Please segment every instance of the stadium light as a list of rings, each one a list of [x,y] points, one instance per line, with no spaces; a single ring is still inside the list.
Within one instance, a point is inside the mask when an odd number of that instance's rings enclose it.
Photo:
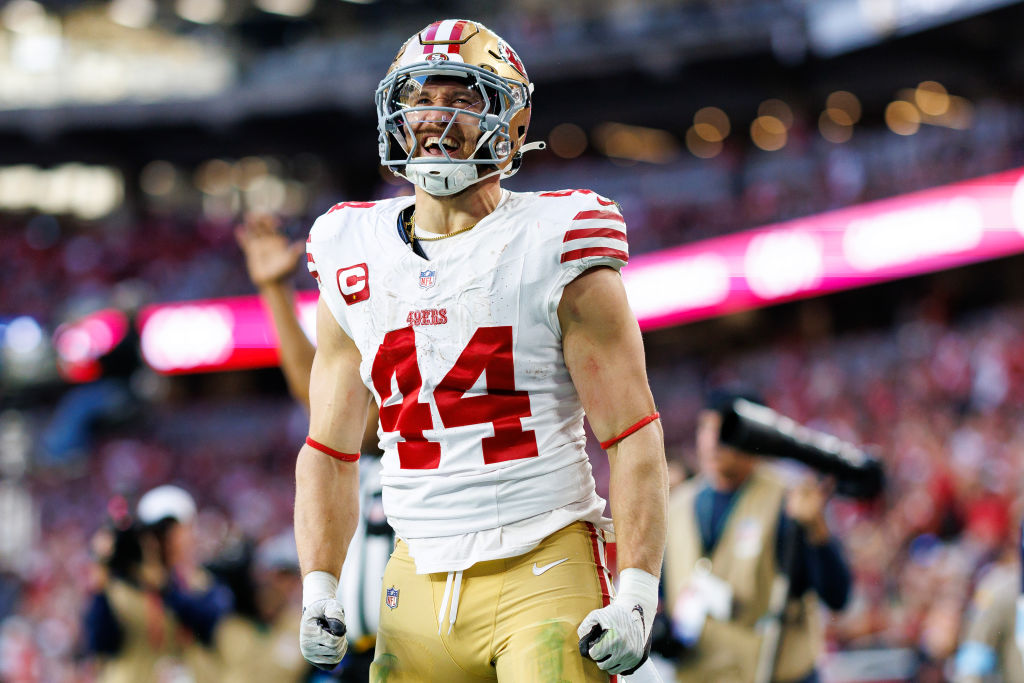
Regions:
[[[612,122],[596,125],[592,136],[596,146],[609,158],[636,162],[667,163],[675,159],[678,154],[678,143],[675,137],[668,131],[652,128]]]
[[[710,135],[707,128],[719,132],[709,124],[703,123],[697,123],[690,127],[687,131],[685,138],[685,142],[690,153],[699,158],[706,159],[714,158],[721,153],[723,145],[720,134],[716,136],[719,139],[709,139]],[[699,131],[699,127],[703,127]]]
[[[256,0],[255,5],[265,12],[278,15],[290,17],[300,17],[309,13],[312,9],[314,5],[314,0]]]
[[[107,8],[107,15],[112,21],[124,27],[139,29],[148,27],[154,20],[157,12],[157,8],[154,0],[112,0]]]
[[[849,125],[857,124],[862,116],[862,106],[858,97],[849,91],[839,90],[831,93],[826,100],[826,109],[844,112],[850,120]],[[833,116],[833,120],[840,121]]]
[[[794,120],[794,115],[790,106],[782,100],[775,98],[764,100],[758,107],[758,113],[759,117],[771,117],[776,119],[781,122],[787,132],[792,127]]]
[[[885,121],[890,130],[898,135],[907,136],[913,135],[920,129],[921,118],[919,110],[911,103],[904,100],[896,100],[888,104],[885,110]]]
[[[694,123],[695,131],[703,138],[711,142],[724,140],[731,133],[731,124],[728,116],[721,108],[710,106],[699,109],[694,115]],[[709,135],[709,127],[713,129],[717,135]]]
[[[844,110],[833,108],[828,108],[820,114],[818,123],[820,132],[823,137],[830,142],[838,144],[847,142],[852,138],[853,130],[852,121],[848,113]]]
[[[211,24],[216,23],[224,17],[227,9],[224,0],[177,0],[175,4],[175,10],[181,18],[199,24]]]
[[[29,35],[48,33],[51,25],[51,21],[42,5],[32,0],[13,0],[0,10],[0,20],[7,29],[15,33]]]
[[[776,151],[783,148],[787,142],[787,128],[784,122],[775,116],[767,115],[760,115],[752,123],[750,129],[751,140],[757,147],[765,151]]]
[[[562,123],[552,129],[548,137],[549,146],[554,154],[564,159],[571,159],[579,157],[587,148],[588,142],[585,131],[577,125],[572,123]]]

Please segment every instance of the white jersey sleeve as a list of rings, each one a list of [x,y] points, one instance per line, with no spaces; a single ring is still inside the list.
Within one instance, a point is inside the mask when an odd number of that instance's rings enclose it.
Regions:
[[[350,305],[368,299],[370,291],[369,273],[365,260],[360,257],[359,241],[352,239],[352,233],[359,229],[359,222],[365,220],[366,209],[374,208],[373,202],[344,202],[335,205],[315,221],[307,239],[307,266],[310,273],[317,281],[321,296],[344,332],[351,338],[354,334],[347,314]],[[345,258],[344,264],[338,258]]]
[[[552,235],[558,255],[558,269],[554,284],[548,296],[548,309],[553,329],[558,330],[557,311],[565,286],[586,271],[595,267],[609,267],[618,271],[628,263],[628,245],[625,220],[616,202],[587,189],[539,193],[538,197],[558,204],[551,207],[560,217]]]

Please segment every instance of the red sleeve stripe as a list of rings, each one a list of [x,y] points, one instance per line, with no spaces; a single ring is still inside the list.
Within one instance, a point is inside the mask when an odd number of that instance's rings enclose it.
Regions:
[[[588,210],[577,213],[573,220],[587,220],[598,219],[615,221],[625,224],[625,220],[620,213],[616,211],[594,210]]]
[[[337,210],[348,208],[371,208],[375,206],[375,202],[346,201],[344,202],[338,203],[331,207],[326,213],[329,214]]]
[[[615,249],[604,247],[593,247],[568,251],[562,254],[559,262],[563,263],[588,257],[599,257],[603,256],[618,259],[625,263],[629,261],[627,252]]]
[[[318,442],[307,436],[304,442],[309,446],[333,458],[347,462],[353,462],[358,461],[359,457],[358,453],[351,454],[340,452]]]
[[[626,234],[619,230],[611,228],[595,228],[591,229],[577,229],[567,231],[564,236],[563,243],[576,239],[591,238],[607,238],[619,240],[624,242],[627,241]]]

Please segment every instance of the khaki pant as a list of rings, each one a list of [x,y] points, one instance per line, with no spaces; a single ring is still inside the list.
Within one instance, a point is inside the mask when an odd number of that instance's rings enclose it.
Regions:
[[[455,580],[444,573],[417,575],[405,542],[399,541],[384,574],[380,625],[376,651],[370,679],[374,682],[436,681],[442,683],[493,681],[524,683],[601,682],[616,681],[579,654],[576,629],[587,613],[608,603],[611,584],[602,563],[603,541],[592,525],[579,522],[550,535],[536,549],[517,557],[478,563],[464,571],[458,593],[456,621],[449,631]],[[447,609],[441,610],[448,593]]]

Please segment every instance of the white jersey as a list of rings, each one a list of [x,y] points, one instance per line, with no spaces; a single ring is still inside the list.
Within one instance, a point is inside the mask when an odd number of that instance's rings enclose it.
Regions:
[[[400,226],[400,213],[414,202],[412,197],[338,204],[316,221],[308,239],[308,264],[335,319],[361,352],[360,374],[380,405],[383,505],[391,526],[413,548],[416,540],[492,534],[484,542],[463,539],[461,547],[474,547],[469,563],[523,553],[522,527],[537,519],[531,545],[574,519],[548,513],[568,509],[577,518],[605,507],[597,495],[585,447],[582,406],[563,359],[557,309],[565,286],[585,270],[597,266],[622,267],[628,258],[624,221],[615,203],[587,190],[534,193],[504,192],[498,207],[471,230],[450,239],[419,243],[430,260],[414,253]],[[516,529],[514,543],[501,540],[502,528]],[[434,562],[428,571],[447,569]]]

